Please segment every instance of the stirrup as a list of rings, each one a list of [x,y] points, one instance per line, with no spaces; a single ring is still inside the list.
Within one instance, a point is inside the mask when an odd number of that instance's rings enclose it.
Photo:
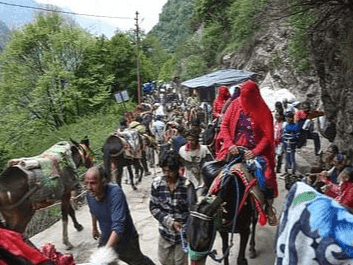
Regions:
[[[268,220],[268,224],[271,226],[277,226],[278,224],[278,220],[276,215],[277,213],[276,208],[275,208],[272,206],[266,206],[266,213]],[[271,214],[270,212],[271,210]]]

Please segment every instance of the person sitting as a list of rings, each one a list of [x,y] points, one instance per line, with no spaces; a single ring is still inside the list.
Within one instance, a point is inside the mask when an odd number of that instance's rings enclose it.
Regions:
[[[318,156],[321,148],[320,138],[318,133],[314,132],[314,128],[313,119],[321,116],[325,115],[325,112],[320,110],[311,110],[311,105],[309,101],[305,101],[300,104],[300,110],[296,112],[295,117],[295,121],[298,125],[299,129],[299,137],[298,148],[300,148],[304,145],[305,145],[307,139],[311,139],[314,141],[315,151],[315,155]]]
[[[273,120],[271,112],[261,96],[259,88],[254,81],[248,79],[241,87],[240,96],[233,101],[228,108],[224,116],[219,136],[224,140],[221,149],[216,158],[218,160],[225,160],[229,159],[228,154],[235,156],[239,154],[238,147],[244,147],[248,149],[245,153],[245,159],[253,159],[258,156],[261,156],[265,163],[264,174],[264,179],[268,193],[265,194],[266,198],[266,205],[265,210],[268,217],[268,223],[271,225],[277,225],[277,219],[275,211],[272,205],[274,198],[278,196],[278,191],[275,170],[274,139],[274,133]]]
[[[330,180],[325,174],[319,174],[318,179],[317,177],[317,182],[322,182],[326,185],[322,189],[326,195],[336,199],[339,203],[347,207],[352,210],[353,206],[353,166],[351,165],[343,169],[338,178],[338,185]]]
[[[214,101],[213,106],[213,120],[215,120],[219,118],[221,119],[222,115],[223,115],[222,110],[223,107],[226,102],[230,97],[231,96],[229,91],[227,87],[225,86],[220,86],[218,90],[218,95]]]

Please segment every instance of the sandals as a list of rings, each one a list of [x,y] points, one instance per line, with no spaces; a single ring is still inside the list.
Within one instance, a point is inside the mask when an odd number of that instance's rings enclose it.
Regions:
[[[276,209],[274,207],[270,206],[266,206],[265,212],[266,212],[268,220],[268,224],[271,226],[277,226],[278,224],[278,220],[276,214]]]

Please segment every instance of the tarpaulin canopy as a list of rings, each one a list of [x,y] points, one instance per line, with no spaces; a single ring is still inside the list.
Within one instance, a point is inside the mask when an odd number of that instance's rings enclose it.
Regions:
[[[233,69],[222,69],[224,70],[219,70],[215,72],[198,77],[181,83],[181,85],[189,88],[212,87],[220,85],[227,85],[227,86],[243,82],[255,76],[256,74],[252,72],[248,71]]]

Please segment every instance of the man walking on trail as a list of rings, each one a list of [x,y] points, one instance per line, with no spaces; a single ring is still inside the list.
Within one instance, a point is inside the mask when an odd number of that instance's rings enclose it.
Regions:
[[[99,247],[103,246],[108,249],[113,248],[119,256],[119,259],[131,265],[155,265],[148,257],[143,255],[140,249],[139,241],[139,237],[134,225],[126,200],[125,196],[119,185],[108,183],[103,170],[102,166],[96,166],[89,169],[88,170],[85,175],[85,186],[88,191],[87,195],[87,199],[92,218],[92,234],[94,239],[100,238]],[[98,221],[101,233],[99,233],[97,226],[97,221]]]
[[[213,160],[213,157],[211,153],[205,145],[199,145],[199,135],[198,131],[194,129],[190,129],[186,135],[186,144],[180,148],[179,153],[182,159],[182,163],[185,169],[184,175],[187,179],[187,186],[192,188],[196,193],[197,197],[205,195],[204,182],[201,175],[201,168],[204,164],[206,162]]]
[[[180,160],[179,156],[175,151],[169,150],[161,156],[159,164],[163,171],[164,175],[154,179],[151,188],[150,212],[159,221],[159,235],[158,252],[159,260],[162,265],[188,265],[188,255],[183,250],[181,230],[186,223],[188,216],[187,188],[185,184],[186,178],[179,176]]]

